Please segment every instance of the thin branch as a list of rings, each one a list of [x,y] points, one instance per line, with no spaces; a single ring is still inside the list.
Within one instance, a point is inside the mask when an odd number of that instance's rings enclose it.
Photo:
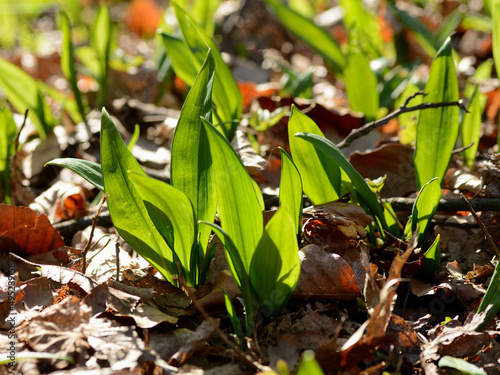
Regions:
[[[499,257],[500,259],[500,253],[496,245],[488,231],[485,225],[476,213],[472,206],[462,192],[461,194],[460,192],[460,196],[463,201],[464,201],[468,208],[471,213],[480,227],[493,250],[496,252],[498,258]]]
[[[100,213],[104,204],[106,198],[106,194],[103,194],[97,208],[97,211],[92,221],[92,225],[88,241],[82,253],[82,273],[85,274],[87,265],[86,262],[86,256],[91,247],[91,245],[95,228],[97,224]]]
[[[25,109],[27,110],[25,111],[23,121],[18,131],[14,142],[15,144],[14,150],[17,152],[19,147],[19,141],[21,133],[23,130],[27,122],[28,115],[29,111],[29,109]]]
[[[465,111],[468,112],[461,100],[450,102],[428,103],[422,103],[418,105],[410,107],[407,107],[409,101],[418,95],[425,95],[421,90],[407,98],[401,107],[379,120],[368,123],[357,129],[352,130],[348,136],[344,140],[337,144],[337,147],[342,148],[347,147],[356,139],[369,133],[373,130],[387,123],[392,119],[395,118],[404,113],[433,108],[456,106]]]
[[[470,202],[475,211],[500,211],[500,199],[490,198],[477,198],[475,199],[471,199]],[[446,199],[442,198],[439,203],[437,210],[440,211],[467,211],[468,209],[467,205],[460,199]],[[389,198],[383,200],[391,204],[392,208],[397,212],[407,212],[411,211],[416,198]]]

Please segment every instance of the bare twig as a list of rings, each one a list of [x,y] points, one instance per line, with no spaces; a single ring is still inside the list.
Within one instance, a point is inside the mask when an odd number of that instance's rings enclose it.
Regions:
[[[475,211],[500,211],[500,199],[490,198],[479,198],[475,199],[471,199],[470,202]],[[384,201],[389,202],[396,213],[397,212],[407,212],[411,211],[416,198],[401,198],[397,197],[393,198],[384,199]],[[460,199],[448,199],[442,198],[439,203],[437,210],[440,211],[463,211],[468,210],[467,205]]]
[[[500,253],[496,245],[488,231],[485,225],[479,217],[474,210],[472,206],[463,193],[459,193],[461,198],[465,203],[478,224],[483,232],[483,233],[490,244],[492,248],[496,253],[498,258],[500,258]]]
[[[103,194],[97,208],[97,211],[92,222],[92,225],[88,241],[82,253],[82,273],[85,274],[87,265],[86,262],[86,256],[91,247],[92,240],[95,228],[97,224],[98,218],[100,214],[102,208],[104,204],[106,198],[106,194]]]
[[[459,154],[464,151],[470,148],[474,145],[474,142],[471,142],[469,145],[462,147],[456,149],[452,151],[452,154]]]
[[[26,109],[24,116],[23,122],[22,122],[21,126],[18,131],[15,140],[15,149],[14,147],[15,152],[17,152],[19,145],[19,143],[20,135],[24,128],[27,122],[28,115],[29,111],[29,109]]]
[[[337,144],[337,147],[342,148],[348,147],[354,140],[369,133],[373,130],[387,123],[392,119],[395,118],[404,113],[433,108],[456,106],[465,111],[468,112],[461,100],[457,101],[449,102],[427,103],[422,103],[418,105],[410,107],[407,107],[409,101],[418,95],[425,95],[424,91],[419,91],[407,98],[401,107],[379,120],[368,123],[357,129],[352,130],[348,136],[344,140]]]
[[[195,307],[205,320],[207,320],[214,330],[219,336],[235,353],[245,364],[254,369],[264,372],[269,370],[269,368],[260,364],[241,351],[227,336],[219,327],[212,317],[208,314],[204,308],[197,300],[186,285],[182,276],[179,276],[179,282],[187,296],[191,299]]]

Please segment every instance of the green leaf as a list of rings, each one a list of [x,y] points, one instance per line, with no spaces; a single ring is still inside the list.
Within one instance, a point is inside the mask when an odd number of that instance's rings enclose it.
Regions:
[[[55,124],[50,108],[45,101],[37,81],[21,69],[5,60],[0,59],[0,87],[4,93],[11,105],[15,108],[17,112],[22,113],[29,109],[28,116],[34,124],[41,139],[45,139],[47,135]]]
[[[201,117],[211,122],[212,116],[212,89],[215,65],[211,52],[209,51],[198,75],[183,105],[172,143],[171,162],[171,182],[173,186],[186,194],[192,202],[198,220],[213,222],[216,213],[217,205],[215,194],[215,183],[213,176],[209,173],[212,163],[206,132],[202,124]],[[203,254],[205,254],[211,231],[210,227],[204,226],[200,228],[199,241]]]
[[[113,223],[118,232],[128,244],[147,260],[170,282],[174,281],[172,275],[178,273],[173,254],[161,235],[156,229],[154,224],[149,215],[144,202],[131,181],[127,172],[131,171],[141,175],[147,176],[130,152],[120,136],[108,113],[103,109],[101,121],[101,165],[105,192],[108,196],[107,201]]]
[[[308,350],[303,353],[302,357],[302,361],[300,364],[296,375],[325,375],[321,368],[319,364],[315,359],[314,351]]]
[[[299,132],[316,134],[323,137],[324,135],[316,124],[307,116],[303,114],[293,105],[288,126],[288,131],[291,154],[302,179],[303,189],[304,193],[308,196],[312,203],[316,205],[335,200],[340,197],[341,183],[341,174],[339,166],[331,162],[329,158],[321,152],[316,149],[313,145],[299,138],[293,136]]]
[[[469,112],[464,114],[461,129],[461,143],[463,148],[473,142],[472,146],[466,149],[462,153],[468,167],[472,167],[476,158],[480,137],[482,110],[480,100],[479,86],[476,85],[471,97],[467,108]]]
[[[430,31],[419,19],[400,9],[399,9],[392,5],[388,4],[388,8],[395,17],[405,26],[414,33],[416,39],[419,43],[422,46],[429,56],[432,56],[436,53],[438,45],[436,45],[435,38]]]
[[[474,375],[487,375],[487,372],[473,364],[466,361],[462,359],[456,358],[449,356],[442,356],[437,365],[441,368],[445,367],[449,367],[454,369],[463,374]]]
[[[295,233],[300,236],[302,225],[302,209],[303,211],[302,183],[299,171],[286,151],[280,147],[282,165],[279,192],[279,197],[280,207],[288,209],[295,224]]]
[[[213,36],[215,27],[215,13],[219,7],[221,0],[213,0],[209,1],[203,0],[195,0],[189,14],[193,15],[192,16],[200,25],[205,31],[208,36]]]
[[[410,145],[414,145],[416,141],[416,132],[419,114],[419,111],[414,111],[412,112],[403,113],[398,116],[398,120],[401,127],[400,130],[400,135],[399,139],[401,143]],[[395,108],[401,107],[407,98],[419,91],[419,89],[417,86],[410,82],[402,93],[395,102]],[[415,106],[421,104],[423,99],[423,95],[417,95],[408,102],[408,107]]]
[[[85,108],[83,104],[81,93],[77,84],[77,72],[75,67],[74,50],[73,44],[71,38],[71,28],[69,18],[65,12],[60,12],[60,22],[62,34],[61,49],[61,70],[68,81],[76,101],[81,120],[86,123],[86,117]]]
[[[249,273],[250,281],[255,291],[260,299],[262,308],[265,314],[269,316],[276,316],[280,314],[296,286],[300,275],[300,261],[298,253],[298,244],[296,238],[296,226],[289,211],[285,208],[280,208],[273,216],[268,223],[262,237],[259,242],[255,251]]]
[[[343,169],[350,179],[357,194],[368,207],[372,213],[380,222],[382,228],[388,230],[388,228],[382,206],[379,203],[377,198],[364,179],[354,168],[349,162],[340,149],[327,139],[316,134],[304,133],[299,133],[294,136],[303,139],[321,151]]]
[[[343,22],[347,29],[353,29],[358,33],[368,38],[368,43],[364,43],[364,48],[371,47],[374,49],[378,57],[383,49],[384,45],[381,33],[379,22],[376,15],[369,12],[362,0],[341,0],[340,3],[345,12]]]
[[[4,353],[0,354],[0,365],[8,365],[13,362],[15,363],[26,360],[35,359],[43,359],[50,360],[54,359],[67,361],[72,364],[76,362],[71,356],[65,355],[62,353],[38,352],[23,351],[21,352],[15,352],[15,360],[12,360],[9,353]]]
[[[252,288],[248,274],[242,257],[240,256],[241,252],[226,231],[222,228],[214,223],[199,221],[200,224],[205,224],[211,227],[222,242],[226,251],[226,256],[228,263],[232,264],[231,271],[236,282],[242,293],[245,304],[246,335],[250,337],[252,333],[254,316],[257,305],[255,299],[255,293]]]
[[[253,181],[228,141],[210,124],[204,121],[203,123],[208,139],[212,163],[211,172],[216,185],[218,207],[217,211],[221,222],[222,227],[232,240],[240,253],[246,272],[249,272],[254,252],[263,232],[263,219],[259,196],[261,193],[254,188]]]
[[[15,140],[18,130],[13,118],[11,111],[5,107],[0,109],[0,190],[0,201],[11,204],[10,195],[10,157],[15,154]]]
[[[345,63],[345,58],[338,44],[327,31],[315,24],[312,20],[305,17],[290,8],[279,0],[264,0],[283,25],[323,57],[325,60],[336,72],[341,73]]]
[[[458,136],[459,126],[459,109],[455,106],[444,107],[428,109],[420,112],[417,129],[416,149],[414,159],[417,185],[419,189],[428,181],[437,176],[440,185],[445,174]],[[459,101],[458,83],[452,54],[451,41],[449,37],[439,51],[433,61],[425,90],[426,94],[425,101],[432,103]]]
[[[238,318],[236,310],[230,298],[224,289],[223,291],[222,289],[224,296],[225,306],[230,318],[230,320],[235,330],[235,332],[237,336],[242,338],[245,336],[243,330],[240,320]]]
[[[351,109],[355,111],[364,113],[368,122],[375,121],[379,107],[379,97],[377,89],[377,78],[372,70],[368,59],[365,53],[360,49],[351,46],[348,54],[344,71],[345,88]]]
[[[54,159],[46,163],[45,165],[55,165],[68,168],[86,180],[100,190],[104,192],[104,185],[101,166],[100,164],[86,160],[73,158],[57,158],[59,159]]]
[[[216,112],[221,124],[225,136],[231,141],[242,113],[242,96],[229,68],[224,62],[218,49],[213,40],[207,36],[205,32],[188,15],[185,11],[178,6],[174,5],[177,18],[186,44],[198,69],[202,66],[206,58],[207,50],[211,48],[215,64],[215,75],[213,93],[213,99],[217,108]],[[189,81],[185,83],[192,85]]]
[[[445,42],[446,38],[455,32],[460,25],[465,14],[463,8],[458,7],[453,11],[443,20],[439,24],[437,29],[434,33],[437,45],[441,45]]]
[[[169,58],[170,58],[173,68],[177,76],[183,81],[192,86],[198,73],[198,70],[194,62],[189,49],[181,38],[162,33],[161,35]]]
[[[500,262],[498,262],[496,266],[492,277],[490,283],[476,313],[484,312],[491,304],[491,308],[487,312],[484,321],[476,330],[481,332],[497,314],[500,310]]]
[[[437,178],[433,178],[421,188],[413,206],[411,215],[412,221],[411,231],[414,233],[419,227],[418,241],[419,245],[423,246],[423,241],[429,225],[435,213],[441,197],[441,187]]]
[[[431,277],[434,272],[440,264],[441,257],[439,245],[440,243],[440,234],[438,234],[436,238],[424,255],[424,267],[423,272],[424,276],[428,278]]]
[[[132,152],[133,147],[134,147],[138,140],[140,135],[140,127],[137,123],[134,127],[134,131],[130,140],[127,146],[128,150]]]
[[[193,261],[197,230],[197,223],[192,203],[186,194],[170,185],[158,180],[131,172],[127,175],[133,183],[135,188],[143,200],[150,217],[156,227],[172,250],[180,264],[183,276],[189,286],[196,286],[197,266]]]
[[[112,25],[109,10],[107,5],[102,3],[98,9],[96,17],[92,26],[91,41],[92,47],[96,52],[99,63],[99,72],[98,79],[100,88],[98,94],[98,106],[102,108],[105,104],[107,89],[107,85],[109,69],[109,60],[111,47],[112,29]]]

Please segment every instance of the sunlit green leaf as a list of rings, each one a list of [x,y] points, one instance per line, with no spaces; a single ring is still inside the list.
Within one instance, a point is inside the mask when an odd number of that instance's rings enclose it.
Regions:
[[[471,375],[487,375],[487,372],[473,364],[466,361],[462,359],[449,356],[442,356],[438,363],[439,368],[449,367],[453,369],[458,370],[458,373],[462,374]]]
[[[295,164],[300,173],[304,192],[309,198],[313,204],[319,204],[335,200],[340,197],[341,183],[341,175],[339,166],[331,161],[326,155],[316,149],[312,144],[294,136],[295,134],[300,132],[316,134],[323,137],[324,135],[316,124],[307,116],[303,114],[293,105],[288,127],[288,133],[291,153]]]
[[[75,99],[80,116],[82,121],[86,122],[86,118],[85,107],[84,107],[81,94],[77,84],[77,72],[75,66],[74,49],[71,37],[71,28],[69,19],[65,12],[60,12],[60,21],[62,34],[61,49],[61,69],[69,83]]]
[[[481,115],[482,115],[480,99],[479,86],[476,85],[471,97],[467,108],[469,112],[464,114],[461,129],[461,137],[462,148],[473,143],[473,145],[462,152],[466,162],[467,167],[472,167],[474,163],[479,144],[481,125]]]
[[[230,298],[226,292],[227,291],[223,290],[225,306],[230,318],[232,324],[235,330],[235,332],[237,336],[242,338],[245,336],[244,333],[241,323],[237,315],[236,309],[235,308]]]
[[[344,72],[345,88],[351,109],[355,111],[364,113],[368,121],[372,121],[376,119],[378,108],[379,110],[379,97],[377,89],[377,79],[370,66],[369,60],[364,52],[358,48],[351,46],[347,56]]]
[[[209,52],[203,65],[183,105],[172,143],[171,177],[172,185],[186,194],[192,202],[198,220],[213,221],[216,212],[215,183],[213,176],[209,171],[212,164],[210,150],[208,146],[206,132],[202,124],[202,117],[211,122],[212,118],[212,90],[215,65],[211,52]],[[206,226],[201,226],[199,234],[199,242],[204,256],[209,239],[211,229]]]
[[[43,96],[37,81],[21,69],[5,60],[0,59],[0,88],[4,93],[11,105],[15,108],[18,113],[23,113],[29,108],[29,117],[36,127],[38,134],[44,140],[55,124],[51,111]]]
[[[280,207],[288,209],[295,224],[295,233],[300,236],[302,224],[302,208],[303,210],[302,184],[300,174],[297,168],[290,157],[285,150],[280,147],[282,165],[279,192],[279,197]]]
[[[54,159],[46,163],[45,165],[55,165],[68,168],[82,177],[93,185],[100,190],[104,192],[104,185],[103,181],[101,165],[97,163],[82,159],[70,158],[62,158],[58,159]]]
[[[10,198],[10,158],[15,152],[15,140],[18,130],[13,118],[12,113],[8,108],[0,108],[0,186],[2,191],[0,193],[0,201],[10,204],[11,203]]]
[[[383,228],[387,230],[389,229],[386,222],[382,206],[379,203],[377,198],[361,175],[354,169],[340,149],[327,139],[316,134],[306,133],[299,133],[294,136],[300,138],[301,138],[308,142],[325,154],[329,158],[344,170],[347,175],[348,175],[357,194],[368,207],[372,213],[376,216]]]
[[[211,172],[216,183],[217,201],[218,206],[217,210],[222,227],[232,240],[240,253],[245,269],[248,274],[255,250],[263,232],[263,218],[259,195],[254,187],[253,181],[228,141],[211,125],[203,122],[208,139],[212,164]]]
[[[303,353],[302,358],[302,362],[301,362],[297,371],[297,375],[325,375],[321,368],[319,364],[315,359],[314,353],[312,350],[308,350]]]
[[[441,187],[437,178],[434,178],[428,182],[421,188],[412,208],[412,234],[419,228],[418,242],[421,246],[428,227],[437,209],[437,207],[441,198]]]
[[[490,309],[487,312],[483,323],[478,327],[477,331],[482,331],[488,324],[497,314],[500,310],[500,262],[498,262],[496,266],[486,293],[483,298],[477,311],[479,313],[486,311],[488,306],[492,305]]]
[[[405,26],[409,29],[414,33],[416,39],[428,54],[429,56],[433,56],[436,52],[438,47],[436,40],[430,31],[418,18],[411,15],[407,12],[392,5],[388,4],[388,8],[396,17]]]
[[[98,104],[99,107],[104,106],[107,93],[107,85],[109,69],[109,60],[111,48],[112,32],[112,25],[108,5],[101,3],[92,26],[91,40],[93,49],[96,51],[99,64],[99,75],[98,77],[99,81]]]
[[[424,276],[428,277],[432,276],[432,275],[439,265],[440,263],[441,257],[439,245],[440,243],[440,234],[438,234],[436,238],[424,255],[424,268],[423,272]]]
[[[459,126],[459,108],[455,106],[448,106],[423,110],[419,115],[419,119],[417,127],[417,134],[416,149],[414,158],[417,186],[419,188],[436,176],[440,185],[445,174],[458,136]],[[459,100],[458,83],[452,54],[451,39],[448,38],[437,54],[433,61],[425,90],[426,94],[425,101],[431,103],[451,102]]]
[[[338,44],[327,31],[315,24],[312,20],[307,18],[295,11],[291,9],[280,0],[263,0],[271,8],[273,12],[284,26],[295,34],[303,41],[323,57],[325,60],[336,72],[341,73],[345,63],[345,57]]]
[[[183,39],[187,46],[198,70],[205,61],[208,49],[211,48],[215,64],[215,76],[213,86],[213,100],[216,106],[216,113],[220,121],[225,136],[231,140],[233,136],[242,113],[242,96],[229,68],[224,62],[218,49],[214,42],[189,16],[185,11],[178,6],[174,5],[177,18],[183,35]],[[190,86],[193,82],[185,82]]]
[[[165,46],[167,54],[170,59],[176,74],[181,80],[192,86],[198,73],[198,70],[192,59],[191,54],[183,39],[178,37],[169,35],[162,33],[163,42]]]
[[[280,314],[296,286],[300,275],[300,261],[298,253],[298,244],[296,238],[296,224],[292,219],[290,212],[287,208],[280,208],[273,216],[268,223],[253,256],[252,262],[249,275],[252,286],[259,297],[262,309],[266,315],[273,316]]]
[[[125,145],[110,117],[103,109],[101,121],[101,166],[105,192],[108,196],[107,200],[108,206],[113,223],[118,232],[128,244],[147,260],[168,280],[173,282],[172,275],[178,273],[173,254],[171,250],[161,235],[156,229],[154,224],[150,217],[142,199],[129,177],[128,170],[144,176],[147,176]]]
[[[134,173],[129,172],[129,177],[133,183],[135,188],[142,199],[152,221],[176,256],[180,264],[184,278],[189,286],[194,286],[196,282],[197,265],[193,261],[194,254],[193,249],[195,245],[197,230],[197,223],[192,203],[186,194],[170,185],[158,180]]]

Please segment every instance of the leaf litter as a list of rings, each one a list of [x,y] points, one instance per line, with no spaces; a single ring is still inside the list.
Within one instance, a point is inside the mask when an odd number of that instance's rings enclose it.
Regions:
[[[66,153],[97,162],[99,145],[80,129],[82,124],[71,124],[46,140],[29,143],[24,129],[21,149],[13,160],[12,182],[14,203],[28,207],[0,205],[0,289],[0,313],[4,330],[0,343],[3,353],[9,350],[10,283],[14,282],[17,339],[15,346],[20,359],[30,352],[41,357],[18,361],[17,373],[72,373],[92,369],[101,374],[150,373],[255,373],[222,341],[212,325],[199,314],[183,291],[162,280],[151,266],[126,246],[112,227],[101,228],[89,239],[89,229],[61,237],[50,223],[79,219],[87,213],[98,191],[74,176],[56,183],[57,169],[43,167],[44,162]],[[372,220],[358,205],[335,202],[304,209],[303,229],[304,237],[300,251],[302,273],[297,287],[284,313],[274,320],[258,317],[256,337],[238,344],[254,362],[278,370],[284,361],[292,372],[297,367],[305,350],[312,350],[325,373],[444,372],[444,367],[461,366],[442,360],[448,356],[460,358],[491,374],[500,372],[500,321],[498,317],[482,332],[475,331],[484,319],[484,314],[474,314],[494,272],[494,253],[477,225],[465,212],[437,212],[433,235],[440,234],[443,261],[431,279],[421,279],[422,255],[414,243],[404,248],[395,246],[368,247],[366,225]],[[160,98],[160,85],[147,66],[140,66],[135,74],[112,69],[110,85],[116,99],[111,106],[123,125],[118,127],[123,138],[129,141],[134,124],[140,124],[141,134],[132,152],[149,174],[168,181],[170,157],[168,128],[175,124],[185,90],[174,86]],[[258,109],[272,111],[294,104],[316,122],[327,137],[336,143],[364,123],[364,118],[350,110],[340,84],[333,84],[316,68],[313,99],[278,96],[280,86],[238,82],[245,99],[246,114]],[[349,160],[365,178],[387,177],[381,197],[405,197],[416,191],[413,168],[413,147],[392,141],[389,127],[356,144]],[[267,209],[276,206],[279,166],[276,146],[287,148],[287,115],[273,126],[260,132],[248,126],[238,128],[233,146],[254,179],[268,192]],[[259,64],[265,57],[257,49],[271,48],[297,71],[321,60],[309,50],[298,44],[259,3],[239,10],[245,27],[231,26],[231,16],[224,20],[250,47],[265,18],[279,39],[248,52]],[[209,283],[192,292],[225,335],[234,335],[224,306],[223,289],[242,311],[241,295],[228,269],[220,243],[210,270]],[[482,173],[469,173],[455,156],[444,184],[456,198],[455,189],[465,190],[471,195],[498,197],[498,165],[489,160]],[[495,242],[499,242],[498,213],[485,211],[480,215]],[[151,54],[151,45],[130,34],[124,40],[122,49],[136,52],[140,48]],[[498,114],[498,90],[489,94],[486,112],[490,126]],[[89,240],[94,248],[87,254],[89,265],[84,276],[77,261]],[[429,59],[412,34],[408,32],[409,53]],[[493,136],[486,129],[480,144],[484,153],[491,145]],[[147,23],[132,23],[129,28],[144,33],[151,29]],[[37,71],[44,72],[48,61],[37,57]],[[236,48],[229,37],[223,43],[231,55]],[[15,261],[17,273],[12,281],[7,267]],[[133,6],[149,8],[153,2],[136,0]],[[144,87],[140,74],[151,77],[152,87]],[[262,70],[256,63],[247,68],[256,77]],[[237,79],[244,76],[242,68],[233,70]],[[56,358],[42,358],[44,353],[56,354]],[[123,246],[117,256],[115,244]],[[331,31],[340,35],[338,24]],[[416,75],[426,75],[424,66]],[[99,128],[91,125],[95,136]]]

